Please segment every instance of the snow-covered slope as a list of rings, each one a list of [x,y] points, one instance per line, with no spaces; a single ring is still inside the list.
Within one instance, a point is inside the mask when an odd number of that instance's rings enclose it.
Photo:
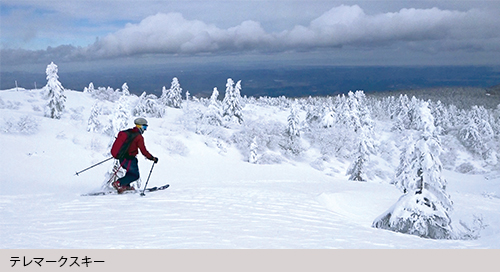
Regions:
[[[310,147],[300,159],[286,159],[274,164],[251,164],[235,144],[228,144],[190,130],[182,117],[200,106],[191,101],[181,109],[167,108],[164,118],[148,118],[150,125],[144,136],[148,150],[160,159],[152,173],[148,185],[156,186],[168,183],[172,186],[165,191],[150,193],[143,197],[138,194],[95,196],[81,196],[86,193],[100,190],[112,165],[111,160],[76,176],[76,172],[109,157],[109,146],[113,138],[102,133],[86,132],[91,107],[97,101],[87,93],[66,90],[66,110],[60,120],[44,117],[43,108],[46,103],[38,90],[22,90],[0,90],[0,152],[2,159],[0,170],[0,248],[500,248],[500,174],[490,171],[484,174],[467,175],[448,170],[443,173],[448,182],[448,191],[454,204],[454,210],[451,214],[454,228],[461,229],[460,220],[472,227],[474,218],[482,220],[484,228],[476,240],[433,240],[372,228],[373,220],[393,205],[403,193],[389,183],[398,161],[396,153],[391,164],[390,155],[374,158],[382,174],[367,182],[348,181],[345,172],[350,162],[333,158],[322,167],[311,163],[317,159],[318,151]],[[285,124],[289,110],[276,107],[247,104],[243,110],[247,120],[272,120]],[[152,166],[151,162],[138,155],[143,186]],[[390,137],[390,130],[382,128],[384,137]],[[103,100],[104,107],[113,108],[111,102]],[[238,128],[228,128],[226,133],[234,133]]]

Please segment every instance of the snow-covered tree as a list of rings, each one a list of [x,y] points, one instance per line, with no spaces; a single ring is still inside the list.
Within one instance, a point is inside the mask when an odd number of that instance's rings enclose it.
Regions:
[[[366,169],[371,153],[374,153],[375,149],[373,130],[373,121],[369,110],[366,104],[366,98],[363,91],[356,91],[355,93],[349,92],[347,102],[349,106],[350,118],[349,118],[351,126],[354,131],[356,138],[356,152],[353,154],[354,160],[347,171],[347,175],[349,175],[349,180],[360,181],[365,181],[368,179],[367,174],[368,169]]]
[[[447,109],[439,100],[435,103],[429,102],[429,104],[431,107],[431,112],[434,117],[436,129],[441,133],[438,134],[447,134],[452,127],[449,114]]]
[[[287,155],[288,154],[296,156],[303,152],[305,150],[301,144],[300,133],[300,124],[295,104],[290,105],[290,113],[287,119],[286,136],[284,142],[281,146],[285,151]]]
[[[288,122],[287,133],[290,138],[300,137],[300,131],[298,114],[297,114],[295,105],[292,105],[290,108],[290,113],[287,119]]]
[[[158,101],[157,97],[153,94],[146,94],[146,92],[142,92],[144,93],[139,97],[139,100],[133,111],[133,115],[136,116],[142,116],[155,117],[159,118],[163,117],[165,113],[165,108],[160,105],[159,105],[157,101]]]
[[[361,106],[360,106],[358,98],[351,90],[348,94],[346,102],[348,109],[348,110],[344,113],[348,115],[346,117],[347,124],[355,131],[353,132],[358,132],[362,125],[361,126],[360,114],[359,110]]]
[[[86,93],[87,93],[91,94],[95,92],[95,89],[93,83],[91,83],[93,82],[89,83],[89,86],[84,88],[83,92]]]
[[[306,123],[309,128],[314,127],[316,127],[322,120],[322,112],[319,108],[319,107],[309,104],[308,103],[306,114]],[[332,112],[332,116],[333,118],[333,114]],[[333,126],[333,121],[332,124]]]
[[[330,109],[325,112],[327,112],[322,118],[322,122],[321,120],[322,127],[326,128],[330,128],[334,126],[337,120],[335,111],[332,109]]]
[[[95,102],[97,103],[94,103],[91,109],[90,118],[89,116],[87,131],[92,132],[98,132],[101,128],[101,124],[98,118],[101,112],[101,106],[99,101]]]
[[[120,131],[126,128],[131,117],[130,105],[127,96],[122,96],[115,105],[112,115],[110,117],[109,122],[105,129],[105,133],[110,136],[115,137],[118,133]]]
[[[202,123],[210,125],[219,126],[221,125],[223,120],[221,110],[220,103],[218,100],[219,93],[217,89],[218,88],[214,88],[210,99],[210,103],[207,110],[203,115],[202,119]]]
[[[250,151],[249,162],[254,164],[258,162],[258,152],[257,137],[254,137],[250,146]]]
[[[415,120],[420,102],[414,95],[410,100],[406,95],[401,95],[398,100],[398,104],[394,114],[395,114],[395,122],[392,130],[401,131],[407,129],[416,129],[416,125]]]
[[[241,91],[241,80],[237,82],[236,87],[234,86],[234,82],[231,78],[227,79],[226,90],[224,99],[222,103],[223,111],[223,117],[226,121],[241,124],[243,123],[241,100],[240,89]]]
[[[374,149],[373,145],[373,141],[369,135],[368,129],[361,127],[358,133],[358,140],[357,149],[354,156],[355,159],[348,169],[346,174],[349,175],[349,180],[358,181],[368,181],[367,170],[366,168],[369,161],[370,154],[372,153]]]
[[[492,157],[496,157],[496,153],[494,153],[493,146],[493,142],[495,134],[488,120],[490,119],[488,114],[484,107],[473,106],[465,119],[465,123],[459,133],[459,137],[463,144],[470,150],[475,153],[481,155],[485,159]]]
[[[452,202],[446,191],[446,181],[442,175],[442,166],[439,156],[442,150],[439,138],[435,131],[434,119],[431,113],[427,102],[422,102],[415,115],[419,136],[416,142],[403,151],[395,180],[396,186],[402,190],[404,194],[392,207],[376,219],[373,223],[373,227],[391,230],[427,238],[440,239],[449,239],[453,237],[453,233],[451,225],[451,220],[448,214],[452,209]]]
[[[167,106],[167,101],[168,91],[164,85],[162,88],[162,93],[159,99],[160,104],[165,105],[163,106]]]
[[[52,61],[46,68],[47,81],[47,85],[43,87],[42,91],[45,96],[49,100],[46,106],[46,111],[45,116],[56,119],[60,119],[65,107],[66,97],[64,94],[64,89],[62,85],[58,80],[58,67]]]
[[[124,83],[122,86],[122,94],[126,96],[129,96],[130,94],[129,88],[127,84],[128,83]]]
[[[160,98],[161,103],[167,106],[175,108],[181,108],[182,102],[182,89],[178,80],[175,76],[172,80],[170,89],[167,90],[164,86],[162,92],[162,96]]]

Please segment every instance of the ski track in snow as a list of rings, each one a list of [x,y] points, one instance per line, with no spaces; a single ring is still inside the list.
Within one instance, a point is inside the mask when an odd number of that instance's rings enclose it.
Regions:
[[[1,229],[10,235],[2,235],[0,244],[5,248],[408,248],[451,248],[474,247],[474,241],[435,241],[371,228],[370,224],[359,225],[328,209],[319,201],[320,197],[305,190],[303,184],[266,181],[269,185],[262,189],[258,181],[220,187],[172,187],[164,191],[151,193],[142,198],[136,194],[125,195],[85,196],[49,194],[37,195],[3,196],[0,206],[3,211]],[[30,203],[25,206],[18,203]]]

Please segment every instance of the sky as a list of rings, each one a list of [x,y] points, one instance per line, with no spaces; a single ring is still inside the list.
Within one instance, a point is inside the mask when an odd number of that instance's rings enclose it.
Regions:
[[[59,63],[71,63],[78,67],[92,67],[95,63],[104,62],[126,65],[139,63],[188,62],[231,62],[259,64],[268,63],[326,65],[500,65],[500,1],[446,1],[375,0],[369,1],[295,1],[291,0],[265,1],[217,1],[91,0],[74,1],[64,0],[1,0],[0,5],[0,36],[1,70],[14,69],[28,69],[41,64],[46,65],[52,61]]]

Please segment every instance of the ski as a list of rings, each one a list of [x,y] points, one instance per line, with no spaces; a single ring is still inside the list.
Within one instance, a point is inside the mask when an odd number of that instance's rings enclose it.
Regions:
[[[93,196],[112,195],[110,194],[118,195],[117,191],[115,190],[111,190],[107,191],[103,191],[95,192],[84,194],[81,195],[83,196]],[[168,188],[169,188],[169,184],[165,184],[165,185],[157,187],[157,186],[149,188],[146,188],[144,191],[147,192],[152,192],[164,190]],[[142,193],[143,191],[144,190],[139,189],[137,190],[133,190],[125,191],[120,195],[127,194],[131,194]]]
[[[151,192],[167,189],[169,186],[169,184],[165,184],[165,185],[158,187],[146,188],[145,191],[147,192]]]

